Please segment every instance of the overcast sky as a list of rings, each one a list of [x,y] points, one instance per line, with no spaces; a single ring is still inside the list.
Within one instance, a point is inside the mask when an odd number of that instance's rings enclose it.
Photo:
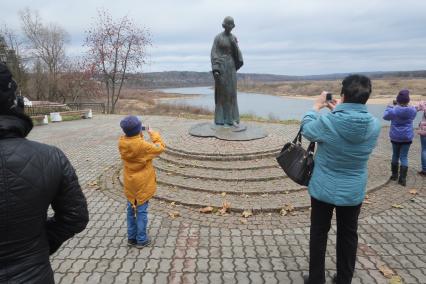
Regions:
[[[68,50],[69,55],[77,55],[85,50],[81,47],[85,37],[85,32],[93,22],[99,8],[107,8],[114,17],[130,16],[139,25],[147,28],[152,32],[153,45],[149,50],[149,63],[142,69],[146,72],[178,70],[205,71],[210,70],[210,50],[214,36],[222,30],[221,24],[224,16],[234,16],[236,27],[233,32],[238,38],[245,63],[240,72],[247,73],[265,73],[299,75],[370,71],[417,70],[426,70],[426,1],[420,0],[286,0],[112,0],[105,1],[95,0],[17,0],[11,1],[5,0],[1,2],[0,22],[20,32],[19,11],[27,7],[38,11],[44,21],[57,23],[67,30],[71,38]]]

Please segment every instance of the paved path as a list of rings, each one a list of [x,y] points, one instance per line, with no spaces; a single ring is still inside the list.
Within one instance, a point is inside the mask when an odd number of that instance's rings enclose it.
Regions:
[[[57,283],[269,283],[302,283],[301,275],[308,270],[309,210],[301,210],[283,217],[278,213],[260,213],[243,221],[240,213],[232,213],[226,216],[202,215],[194,208],[175,205],[155,200],[150,203],[150,220],[149,233],[153,240],[152,246],[144,249],[128,248],[126,242],[125,202],[117,190],[99,189],[89,184],[118,164],[117,140],[121,132],[118,125],[121,116],[97,116],[91,120],[75,121],[36,127],[30,135],[30,139],[58,146],[68,155],[77,171],[89,204],[90,221],[86,230],[66,243],[51,259]],[[409,185],[406,189],[389,182],[370,196],[369,203],[364,205],[360,221],[360,241],[356,271],[353,283],[388,283],[389,279],[384,278],[378,267],[385,265],[393,270],[406,283],[426,283],[426,212],[425,180],[415,175],[414,170],[409,172]],[[194,121],[165,117],[147,117],[145,122],[164,132],[172,147],[175,142],[188,143],[187,137],[179,138]],[[332,226],[326,260],[326,267],[330,278],[335,271],[335,227]],[[385,128],[375,153],[376,157],[382,157],[384,165],[389,163],[390,149]],[[419,167],[419,144],[416,140],[410,153],[410,165]],[[291,126],[280,126],[289,138],[294,132]],[[172,219],[168,214],[177,210],[182,216]],[[387,172],[376,172],[371,179],[390,174]],[[417,196],[408,192],[413,189],[417,190]],[[395,208],[391,205],[400,205],[404,208]],[[118,181],[111,180],[117,186]]]

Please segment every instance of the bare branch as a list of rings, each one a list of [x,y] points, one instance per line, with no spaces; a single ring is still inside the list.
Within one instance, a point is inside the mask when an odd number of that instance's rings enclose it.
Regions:
[[[113,20],[110,14],[105,10],[99,10],[97,20],[91,27],[87,33],[85,44],[89,49],[86,60],[94,66],[95,70],[98,74],[102,74],[102,79],[106,87],[108,96],[107,101],[111,103],[108,112],[113,113],[115,109],[116,104],[119,99],[124,82],[126,74],[133,70],[137,70],[145,63],[146,51],[146,47],[151,44],[151,40],[150,35],[146,29],[138,28],[132,20],[126,17],[117,20]]]

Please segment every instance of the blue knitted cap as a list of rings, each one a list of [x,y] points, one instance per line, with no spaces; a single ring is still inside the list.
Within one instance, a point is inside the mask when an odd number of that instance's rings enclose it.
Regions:
[[[125,134],[125,135],[129,137],[137,135],[141,132],[142,126],[140,119],[138,117],[131,115],[128,116],[121,120],[120,125],[120,126]]]

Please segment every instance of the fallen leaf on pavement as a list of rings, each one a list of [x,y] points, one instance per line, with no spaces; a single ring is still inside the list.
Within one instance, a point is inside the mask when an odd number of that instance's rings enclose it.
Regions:
[[[226,192],[222,192],[221,195],[223,197],[227,196],[226,195]]]
[[[410,194],[415,195],[418,193],[417,190],[413,189],[409,191]]]
[[[394,274],[394,273],[388,266],[384,265],[381,265],[379,268],[380,272],[385,276],[383,277],[390,278],[395,275]]]
[[[97,186],[98,184],[99,183],[95,180],[93,181],[91,181],[86,184],[89,186]]]
[[[400,276],[395,275],[394,277],[393,275],[389,282],[389,284],[398,284],[402,283],[402,280]]]
[[[213,213],[211,212],[215,209],[213,207],[209,206],[199,209],[199,212],[202,213]]]
[[[405,207],[399,204],[393,204],[392,206],[393,208],[402,209]]]
[[[253,214],[251,210],[246,210],[242,212],[242,216],[245,218],[247,218],[253,215]]]
[[[370,204],[373,202],[366,200],[364,200],[363,204]]]
[[[227,213],[231,205],[230,203],[225,200],[224,200],[222,204],[222,208],[218,211],[220,215],[223,215]]]
[[[287,215],[287,210],[283,209],[280,210],[280,215],[285,216]]]
[[[294,210],[294,206],[291,204],[285,204],[283,208],[284,209],[289,212],[293,211]]]
[[[172,211],[174,212],[170,212],[168,213],[171,218],[174,219],[178,217],[180,217],[180,213],[177,211]]]
[[[170,205],[171,206],[176,206],[176,203],[175,202],[171,202]]]

